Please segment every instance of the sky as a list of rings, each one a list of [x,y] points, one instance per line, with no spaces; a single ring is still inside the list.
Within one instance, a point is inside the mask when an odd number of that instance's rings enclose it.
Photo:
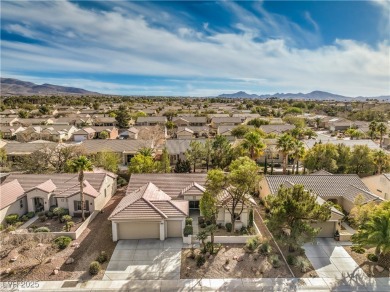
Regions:
[[[352,1],[172,1],[39,1],[1,0],[1,77],[15,78],[40,84],[45,83],[77,87],[108,94],[174,96],[212,96],[240,91],[259,94],[310,92],[320,90],[348,96],[369,96],[390,95],[390,0]]]

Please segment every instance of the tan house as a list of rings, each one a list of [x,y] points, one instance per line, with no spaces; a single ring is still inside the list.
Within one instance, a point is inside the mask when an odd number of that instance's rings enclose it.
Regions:
[[[371,192],[382,198],[386,200],[390,200],[390,173],[386,173],[386,174],[375,175],[362,178],[362,180],[367,187],[368,187]]]
[[[112,232],[114,241],[122,239],[135,239],[154,238],[163,240],[169,237],[182,237],[185,223],[185,218],[191,214],[192,217],[198,217],[201,213],[199,207],[199,201],[205,191],[204,187],[207,175],[198,173],[199,174],[132,174],[127,188],[126,195],[118,205],[109,218],[112,222]],[[223,193],[218,196],[220,202],[220,206],[217,219],[217,223],[225,224],[231,222],[231,217],[227,208],[230,208],[229,201],[229,197]],[[242,213],[236,222],[236,229],[247,226],[249,219],[249,212],[255,202],[249,200],[249,203],[244,204]]]
[[[78,179],[78,174],[10,174],[0,186],[1,204],[1,214],[0,221],[2,222],[7,215],[12,214],[17,214],[22,215],[28,212],[34,212],[47,211],[54,206],[68,209],[71,216],[77,216],[81,215],[80,189]],[[116,191],[117,186],[116,181],[117,176],[114,173],[100,171],[95,173],[91,172],[85,173],[84,187],[85,199],[85,212],[90,213],[96,210],[101,210]]]
[[[194,137],[194,131],[191,130],[191,129],[184,127],[186,128],[181,129],[177,131],[176,135],[178,139],[190,139]]]
[[[317,172],[309,175],[268,175],[264,177],[260,183],[260,197],[264,199],[266,196],[276,194],[281,186],[290,187],[297,184],[303,185],[305,189],[318,196],[317,202],[321,204],[327,201],[330,201],[339,205],[347,212],[350,212],[354,205],[354,200],[358,195],[362,195],[365,203],[373,201],[378,203],[383,200],[369,191],[369,190],[357,175],[349,175],[332,174],[322,171]],[[332,207],[332,215],[331,219],[325,222],[315,225],[322,228],[318,236],[321,237],[333,237],[334,234],[338,227],[338,224],[344,215],[336,209]]]

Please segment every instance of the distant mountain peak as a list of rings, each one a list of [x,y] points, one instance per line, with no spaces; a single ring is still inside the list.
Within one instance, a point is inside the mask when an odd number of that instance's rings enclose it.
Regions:
[[[0,83],[1,87],[1,93],[3,96],[26,95],[24,96],[33,95],[45,95],[43,96],[52,95],[100,95],[100,93],[93,92],[79,88],[71,87],[61,86],[45,83],[41,85],[12,78],[2,78]]]

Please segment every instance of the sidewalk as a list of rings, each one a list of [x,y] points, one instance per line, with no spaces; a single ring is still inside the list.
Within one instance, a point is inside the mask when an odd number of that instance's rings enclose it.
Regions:
[[[30,289],[8,289],[2,285],[8,282],[0,283],[0,291],[30,291],[34,290],[45,291],[142,291],[379,291],[388,292],[390,289],[390,278],[373,278],[363,283],[358,279],[350,277],[347,274],[343,279],[337,280],[333,278],[306,278],[302,279],[292,278],[236,279],[211,279],[193,280],[189,279],[171,280],[129,280],[107,281],[88,281],[83,283],[74,281],[65,281],[39,282],[39,287]]]

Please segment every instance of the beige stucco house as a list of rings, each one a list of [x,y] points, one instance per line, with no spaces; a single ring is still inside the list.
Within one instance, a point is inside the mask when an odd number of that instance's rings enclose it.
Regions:
[[[112,222],[112,232],[114,241],[122,239],[133,239],[154,238],[162,240],[171,237],[182,237],[186,216],[197,217],[202,215],[199,208],[199,202],[205,191],[204,187],[207,175],[198,173],[194,174],[178,174],[132,174],[127,188],[126,195],[118,205],[109,218]],[[231,216],[228,210],[229,206],[229,197],[221,193],[218,197],[220,206],[217,218],[217,223],[225,224],[231,222]],[[235,228],[239,229],[243,226],[247,227],[249,219],[249,212],[255,202],[248,200],[249,203],[245,203],[243,207],[243,211],[240,216],[236,221]],[[194,220],[194,224],[198,224]],[[241,211],[241,204],[239,208]]]
[[[76,216],[81,215],[81,210],[80,191],[78,179],[78,174],[10,174],[0,186],[1,206],[1,214],[0,221],[2,222],[7,215],[12,214],[17,214],[21,216],[28,212],[34,212],[47,211],[54,206],[68,209],[71,216]],[[84,187],[85,201],[85,209],[87,213],[91,213],[96,210],[101,210],[109,200],[115,192],[117,187],[116,179],[116,175],[109,172],[102,171],[98,172],[89,172],[85,173]]]
[[[370,189],[371,192],[386,200],[390,200],[390,173],[386,173],[386,174],[375,175],[362,178],[362,180],[366,186]]]

